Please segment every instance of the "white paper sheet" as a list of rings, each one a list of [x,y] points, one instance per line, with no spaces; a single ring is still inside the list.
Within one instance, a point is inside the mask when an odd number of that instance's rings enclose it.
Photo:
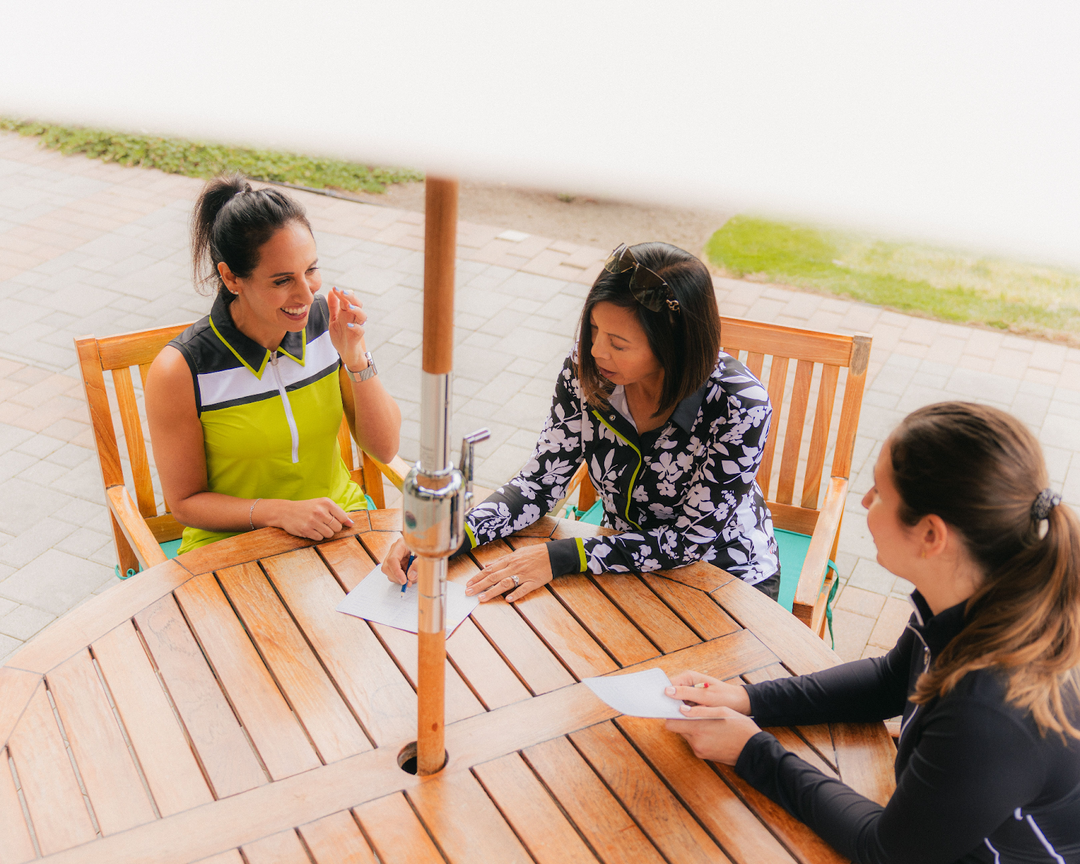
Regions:
[[[369,573],[336,607],[337,611],[413,633],[418,633],[419,597],[418,584],[410,584],[403,593],[400,585],[389,580],[380,565]],[[478,604],[478,598],[466,596],[464,586],[448,581],[446,601],[446,632],[448,636],[468,617]]]
[[[683,703],[666,695],[663,690],[672,684],[665,672],[657,667],[642,672],[603,677],[584,678],[583,682],[603,701],[624,715],[651,718],[689,719],[680,713],[679,708]]]

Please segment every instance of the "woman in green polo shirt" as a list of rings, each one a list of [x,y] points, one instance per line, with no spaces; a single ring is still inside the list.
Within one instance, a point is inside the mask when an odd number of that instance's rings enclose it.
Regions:
[[[193,255],[197,281],[217,285],[213,310],[164,348],[152,365],[146,383],[146,406],[155,458],[164,494],[174,516],[186,526],[180,553],[243,531],[272,526],[308,539],[324,539],[352,523],[346,513],[366,507],[363,492],[349,477],[336,442],[343,411],[338,372],[339,364],[349,371],[355,398],[357,436],[363,449],[384,462],[393,458],[399,446],[400,410],[380,381],[363,339],[366,317],[358,300],[335,287],[323,298],[315,242],[303,208],[275,188],[255,190],[241,175],[227,175],[209,182],[196,204],[193,219]]]

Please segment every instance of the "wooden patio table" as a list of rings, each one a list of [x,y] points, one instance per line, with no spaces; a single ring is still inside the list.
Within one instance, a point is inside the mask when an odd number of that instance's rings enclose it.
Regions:
[[[0,861],[120,862],[411,862],[732,861],[752,864],[841,861],[823,841],[724,767],[702,762],[660,721],[619,716],[579,683],[581,678],[659,666],[672,675],[686,668],[751,681],[826,668],[838,659],[810,630],[757,592],[714,566],[697,565],[661,574],[562,577],[513,605],[500,599],[479,606],[447,641],[446,767],[425,779],[399,769],[399,754],[416,736],[416,636],[338,613],[334,606],[379,562],[399,533],[400,511],[360,513],[353,528],[317,545],[268,528],[195,550],[112,588],[63,617],[0,666],[0,738],[9,770],[0,771]],[[893,792],[893,745],[882,724],[774,730],[785,746],[879,802]],[[509,540],[512,547],[596,529],[548,518]],[[460,582],[509,549],[500,541],[450,563],[450,579]]]

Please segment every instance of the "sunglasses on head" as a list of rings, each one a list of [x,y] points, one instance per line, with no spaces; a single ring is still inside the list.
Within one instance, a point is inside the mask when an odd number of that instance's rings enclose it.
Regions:
[[[666,306],[670,312],[681,312],[680,305],[671,288],[659,275],[640,264],[626,244],[620,244],[603,265],[604,270],[615,275],[619,275],[631,271],[630,284],[631,293],[636,301],[650,311],[657,312]]]

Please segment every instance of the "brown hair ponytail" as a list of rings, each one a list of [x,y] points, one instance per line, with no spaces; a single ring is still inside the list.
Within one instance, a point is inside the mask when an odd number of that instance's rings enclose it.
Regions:
[[[928,406],[909,414],[890,438],[894,480],[902,501],[900,518],[910,526],[929,513],[937,514],[963,537],[967,551],[983,573],[983,582],[967,603],[967,623],[917,683],[912,700],[921,705],[952,690],[968,672],[996,666],[1008,679],[1006,698],[1012,704],[1031,711],[1040,729],[1080,738],[1080,730],[1072,723],[1080,695],[1076,670],[1080,664],[1080,522],[1069,506],[1060,503],[1048,509],[1044,532],[1033,505],[1048,483],[1039,442],[1019,420],[997,409],[969,403],[953,402]]]
[[[195,205],[192,221],[192,243],[194,276],[196,287],[208,284],[215,286],[220,297],[230,303],[234,296],[227,291],[220,277],[217,264],[224,262],[235,275],[243,278],[249,276],[259,263],[259,249],[279,229],[292,222],[299,222],[311,230],[302,206],[278,190],[270,188],[255,190],[242,174],[232,173],[217,176],[206,184]]]

